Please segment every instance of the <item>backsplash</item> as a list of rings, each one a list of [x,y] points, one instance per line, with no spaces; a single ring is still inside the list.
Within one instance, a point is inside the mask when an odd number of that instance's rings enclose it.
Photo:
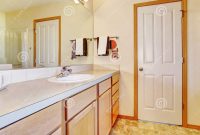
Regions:
[[[43,68],[27,69],[7,70],[0,71],[0,88],[4,87],[9,84],[22,82],[27,81],[38,79],[46,78],[50,77],[55,76],[60,73],[61,69],[61,67],[51,67],[47,68]],[[71,69],[72,67],[73,73],[75,73],[90,70],[92,69],[92,65],[78,65],[76,66],[70,66]]]
[[[8,70],[0,71],[0,87],[3,87],[9,84],[21,82],[32,80],[38,79],[45,78],[49,77],[54,76],[58,73],[60,72],[61,68],[62,67],[55,67],[51,68],[44,68],[28,69],[24,69],[12,70]]]

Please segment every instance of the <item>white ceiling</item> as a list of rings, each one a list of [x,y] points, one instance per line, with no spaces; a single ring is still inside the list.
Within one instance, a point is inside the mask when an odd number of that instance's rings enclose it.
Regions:
[[[0,11],[3,12],[7,12],[23,9],[25,9],[30,7],[37,6],[49,3],[57,2],[61,2],[74,1],[72,0],[0,0]]]

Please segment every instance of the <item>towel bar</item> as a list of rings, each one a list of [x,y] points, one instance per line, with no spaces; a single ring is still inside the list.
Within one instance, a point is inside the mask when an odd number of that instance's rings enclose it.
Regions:
[[[114,38],[119,39],[119,37],[118,36],[114,36],[112,37],[108,37],[110,38]],[[97,38],[92,38],[95,40],[97,40]]]
[[[93,38],[86,38],[86,40],[92,41]],[[74,40],[70,40],[71,42],[76,41],[75,38]]]

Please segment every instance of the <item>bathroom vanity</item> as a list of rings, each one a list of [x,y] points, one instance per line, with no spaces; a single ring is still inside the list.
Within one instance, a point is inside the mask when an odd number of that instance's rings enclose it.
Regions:
[[[72,84],[58,84],[46,81],[46,79],[32,81],[34,87],[40,83],[46,83],[45,89],[50,88],[57,88],[58,94],[52,95],[48,98],[42,100],[38,97],[41,101],[38,101],[27,106],[24,106],[10,113],[4,115],[0,117],[0,123],[7,118],[11,121],[10,115],[14,116],[12,124],[5,121],[0,125],[6,125],[2,128],[1,126],[0,135],[13,135],[11,134],[20,135],[66,135],[108,135],[117,118],[119,111],[119,71],[88,71],[87,73],[93,74],[95,77],[93,80],[82,83]],[[28,109],[32,111],[30,115],[26,115]],[[44,86],[40,86],[41,90],[35,90],[38,92],[43,90]],[[51,94],[52,91],[49,89],[47,94]],[[24,82],[27,83],[27,87],[32,82]],[[15,87],[20,87],[19,85]],[[0,93],[0,97],[2,96]],[[18,118],[19,120],[15,119]]]
[[[116,70],[97,70],[93,69],[94,65],[94,52],[96,40],[93,40],[94,36],[94,28],[93,1],[84,0],[78,1],[56,1],[58,0],[32,1],[29,3],[22,1],[12,1],[16,6],[10,7],[6,0],[2,0],[1,15],[2,22],[0,40],[0,103],[0,135],[81,135],[108,135],[117,118],[119,111],[119,68],[111,68]],[[58,77],[62,66],[67,65],[75,66],[72,72],[80,74],[60,74],[61,78]]]

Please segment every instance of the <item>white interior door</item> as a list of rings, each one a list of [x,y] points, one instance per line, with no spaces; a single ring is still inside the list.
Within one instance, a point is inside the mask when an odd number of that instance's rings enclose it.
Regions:
[[[57,20],[49,20],[51,21],[38,22],[36,25],[36,67],[45,67],[58,66],[59,64],[58,58],[59,54],[58,47],[59,49],[59,21]]]
[[[182,16],[181,7],[181,2],[176,2],[172,3],[158,5],[148,6],[138,8],[138,65],[139,69],[138,78],[138,115],[140,120],[143,120],[157,122],[180,125],[182,124],[182,61],[183,63],[182,54],[182,26],[181,20]]]

